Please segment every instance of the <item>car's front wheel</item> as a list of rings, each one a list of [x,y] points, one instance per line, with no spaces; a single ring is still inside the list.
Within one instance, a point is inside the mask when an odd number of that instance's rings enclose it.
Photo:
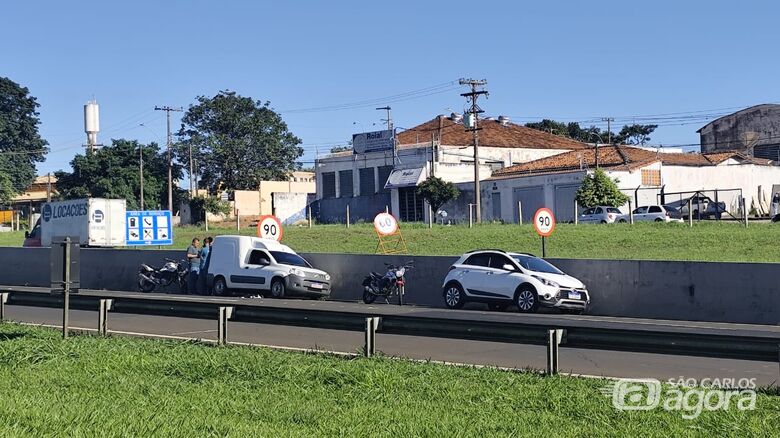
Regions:
[[[539,305],[538,293],[530,286],[524,286],[517,290],[515,297],[515,303],[519,312],[528,313],[536,312]]]
[[[465,303],[465,297],[464,292],[462,288],[459,284],[455,283],[450,283],[445,287],[444,292],[444,296],[445,306],[450,309],[458,309],[462,307]]]

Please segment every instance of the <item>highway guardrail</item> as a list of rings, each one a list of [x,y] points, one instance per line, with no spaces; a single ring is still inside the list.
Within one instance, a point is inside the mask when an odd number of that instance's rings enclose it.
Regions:
[[[376,351],[376,332],[400,335],[463,339],[538,345],[547,345],[547,373],[557,373],[559,347],[726,358],[760,361],[780,361],[780,327],[737,324],[644,320],[617,318],[520,314],[505,312],[458,311],[408,306],[376,305],[300,300],[257,300],[101,291],[83,291],[70,297],[71,309],[98,310],[98,330],[105,335],[107,331],[108,312],[218,320],[219,343],[227,342],[227,321],[300,326],[365,332],[364,352],[368,357]],[[62,307],[63,298],[43,288],[17,287],[0,287],[0,319],[5,314],[4,305],[44,307]]]

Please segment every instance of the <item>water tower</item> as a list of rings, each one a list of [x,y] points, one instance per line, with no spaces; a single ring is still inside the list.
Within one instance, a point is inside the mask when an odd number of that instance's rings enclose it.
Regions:
[[[87,135],[87,144],[86,146],[89,153],[93,153],[98,145],[97,140],[97,135],[99,131],[99,106],[95,100],[91,100],[84,105],[84,128]]]

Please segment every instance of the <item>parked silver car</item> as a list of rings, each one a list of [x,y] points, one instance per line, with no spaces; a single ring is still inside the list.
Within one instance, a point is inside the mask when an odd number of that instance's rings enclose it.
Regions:
[[[586,208],[579,216],[578,221],[581,223],[613,223],[623,214],[620,210],[614,207],[604,206],[596,206],[598,207]]]

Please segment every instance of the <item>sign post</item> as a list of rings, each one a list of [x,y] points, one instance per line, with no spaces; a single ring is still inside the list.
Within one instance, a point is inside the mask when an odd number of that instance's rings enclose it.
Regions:
[[[278,218],[272,215],[265,215],[260,217],[257,223],[257,236],[264,239],[269,239],[279,241],[281,241],[283,234],[283,230],[282,225]]]
[[[399,224],[395,217],[388,213],[383,212],[376,215],[374,219],[374,227],[378,237],[379,241],[375,252],[385,254],[404,254],[408,252],[406,243],[401,233]]]
[[[72,291],[77,292],[80,286],[79,263],[79,241],[68,236],[64,237],[57,237],[53,239],[50,257],[51,279],[51,290],[52,294],[63,293],[63,321],[62,332],[63,338],[68,338],[69,332],[69,296]]]
[[[551,235],[554,230],[556,222],[552,211],[547,208],[539,208],[534,215],[534,227],[538,235],[541,236],[542,244],[542,258],[546,257],[545,239]]]

